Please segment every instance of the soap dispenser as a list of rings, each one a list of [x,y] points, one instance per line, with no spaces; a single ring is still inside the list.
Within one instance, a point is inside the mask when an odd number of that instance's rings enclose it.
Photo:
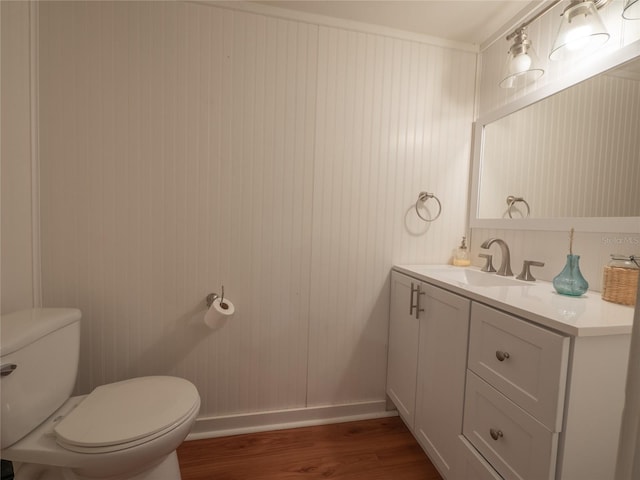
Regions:
[[[471,263],[470,259],[470,255],[466,243],[466,238],[467,237],[463,236],[460,246],[454,251],[453,260],[453,265],[458,266],[469,266]]]

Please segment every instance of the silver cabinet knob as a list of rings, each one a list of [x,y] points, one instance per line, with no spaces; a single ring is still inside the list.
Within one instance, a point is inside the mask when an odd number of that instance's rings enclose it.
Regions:
[[[500,351],[496,351],[496,358],[501,362],[502,362],[506,359],[510,358],[510,354],[508,352]]]
[[[492,439],[496,441],[504,436],[502,431],[501,430],[497,430],[493,428],[491,428],[490,431],[490,435]]]

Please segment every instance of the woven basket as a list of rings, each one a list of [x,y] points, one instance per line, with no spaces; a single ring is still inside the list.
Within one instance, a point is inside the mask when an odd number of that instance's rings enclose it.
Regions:
[[[607,301],[624,305],[635,305],[640,270],[636,269],[628,268],[605,266],[603,274],[603,285],[602,298]]]

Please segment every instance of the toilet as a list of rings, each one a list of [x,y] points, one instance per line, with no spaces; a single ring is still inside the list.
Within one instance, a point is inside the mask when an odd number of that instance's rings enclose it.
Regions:
[[[100,386],[87,395],[70,397],[76,381],[79,357],[81,311],[69,308],[45,308],[24,310],[0,317],[0,403],[0,457],[17,465],[16,480],[82,480],[95,479],[118,480],[180,480],[176,449],[189,433],[199,411],[200,397],[194,385],[185,379],[168,376],[152,376],[136,378]]]

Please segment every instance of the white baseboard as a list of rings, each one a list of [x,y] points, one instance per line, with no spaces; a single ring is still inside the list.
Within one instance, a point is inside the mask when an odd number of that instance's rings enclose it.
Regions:
[[[197,419],[186,441],[266,431],[345,422],[378,418],[397,416],[398,412],[394,410],[387,410],[385,401],[330,406],[324,406],[244,414],[215,417],[202,417]]]

